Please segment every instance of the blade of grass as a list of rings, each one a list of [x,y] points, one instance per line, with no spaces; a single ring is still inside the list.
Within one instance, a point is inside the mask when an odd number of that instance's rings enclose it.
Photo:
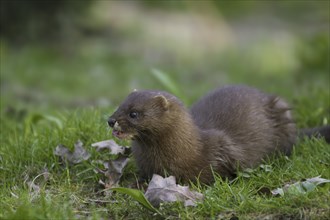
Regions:
[[[186,100],[179,88],[179,87],[169,76],[169,75],[157,69],[152,69],[151,72],[154,77],[170,92],[178,97],[185,102]]]
[[[157,213],[157,214],[161,215],[161,213],[153,206],[150,203],[145,197],[143,193],[139,190],[127,188],[119,187],[111,188],[111,190],[113,190],[117,192],[123,193],[130,196],[137,201],[146,208],[153,212]]]
[[[39,122],[44,120],[52,123],[56,125],[59,130],[63,129],[63,125],[61,121],[61,120],[56,117],[49,115],[42,114],[38,113],[32,113],[25,121],[25,135],[28,136],[33,129],[33,125],[37,124]]]

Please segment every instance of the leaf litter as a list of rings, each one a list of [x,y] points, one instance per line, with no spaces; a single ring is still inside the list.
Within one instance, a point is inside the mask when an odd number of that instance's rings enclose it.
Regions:
[[[123,171],[127,164],[129,160],[128,155],[127,156],[129,149],[130,148],[118,145],[115,141],[111,140],[106,140],[101,142],[93,143],[91,146],[96,148],[96,151],[101,152],[99,151],[108,150],[111,155],[118,155],[117,159],[106,161],[99,161],[99,163],[103,164],[104,169],[103,170],[98,168],[96,168],[94,172],[103,174],[106,178],[106,180],[105,181],[99,180],[99,183],[104,186],[105,190],[119,185],[119,183],[120,179],[123,174]]]
[[[130,148],[118,145],[114,140],[107,140],[103,141],[97,142],[90,145],[100,152],[108,149],[110,155],[117,155],[116,159],[104,161],[92,161],[92,162],[103,165],[103,169],[97,168],[94,169],[95,172],[101,174],[105,177],[105,181],[100,179],[99,182],[105,189],[111,189],[115,191],[129,195],[149,210],[159,213],[159,211],[153,207],[158,207],[162,203],[167,203],[180,201],[184,203],[185,206],[196,206],[196,203],[204,199],[203,194],[195,191],[191,191],[188,186],[183,186],[176,184],[176,180],[174,176],[164,177],[154,174],[144,195],[142,191],[134,189],[118,187],[119,183],[129,159]],[[291,184],[286,184],[282,187],[272,190],[266,190],[274,196],[283,196],[287,193],[304,194],[314,190],[318,185],[330,182],[330,180],[319,177],[318,175],[317,177],[307,179],[303,181],[299,181]],[[82,142],[78,140],[74,145],[74,152],[70,151],[67,147],[61,144],[56,147],[54,154],[60,157],[63,161],[67,161],[71,164],[77,164],[90,159],[91,155],[83,146]],[[30,189],[30,192],[39,194],[41,188],[33,181],[27,181]],[[268,172],[272,171],[271,167],[265,166],[261,168]],[[47,171],[45,174],[50,175]],[[38,175],[35,179],[39,177]]]
[[[118,145],[114,140],[107,140],[90,144],[99,152],[108,150],[110,155],[115,155],[117,159],[107,160],[95,160],[90,162],[98,164],[96,166],[102,166],[102,168],[97,167],[93,170],[97,173],[102,174],[105,180],[100,179],[99,182],[105,189],[112,189],[118,192],[124,193],[131,196],[136,200],[140,202],[141,204],[150,210],[155,210],[152,205],[157,206],[161,203],[183,201],[185,206],[196,206],[196,202],[203,199],[203,195],[197,192],[191,191],[188,186],[177,185],[174,175],[166,178],[164,178],[155,174],[150,182],[147,190],[145,194],[141,193],[139,194],[130,192],[135,189],[117,187],[123,174],[123,171],[129,160],[130,147],[127,147]],[[74,149],[72,153],[66,146],[59,144],[54,151],[54,154],[70,164],[77,164],[90,159],[91,155],[84,147],[82,142],[78,140],[74,145]],[[151,202],[147,207],[145,202],[141,202],[145,200]]]
[[[65,146],[61,144],[56,147],[54,153],[55,155],[60,157],[63,160],[61,161],[65,161],[71,164],[77,164],[90,158],[91,154],[84,149],[83,144],[79,139],[74,145],[74,150],[73,152],[71,151]]]
[[[156,174],[154,174],[150,182],[147,190],[144,194],[139,190],[128,188],[118,187],[110,188],[117,192],[125,194],[130,196],[137,201],[146,208],[155,213],[162,215],[160,211],[154,207],[159,207],[161,203],[184,202],[184,206],[196,206],[196,203],[204,198],[203,194],[190,190],[188,186],[182,186],[176,184],[176,180],[174,176],[169,176],[171,177],[164,178]]]
[[[105,182],[101,180],[99,180],[99,183],[104,186],[105,189],[107,189],[111,188],[115,186],[118,186],[120,179],[123,174],[123,170],[127,164],[129,160],[129,158],[125,157],[116,158],[118,159],[103,162],[103,166],[105,167],[105,170],[102,170],[98,168],[95,169],[96,172],[99,173],[103,174],[106,178]]]
[[[326,183],[330,183],[330,180],[322,178],[320,177],[322,176],[316,176],[318,177],[310,178],[309,178],[304,181],[298,181],[294,183],[290,184],[285,184],[283,187],[275,189],[271,191],[272,195],[276,196],[278,195],[283,196],[288,193],[291,194],[305,194],[314,190],[318,185]]]
[[[96,148],[96,151],[100,152],[101,151],[107,149],[109,150],[112,155],[125,154],[127,148],[129,147],[124,147],[117,144],[115,141],[111,140],[104,140],[106,141],[96,142],[98,143],[93,143],[91,146]]]
[[[176,180],[174,176],[169,176],[171,177],[164,178],[156,174],[154,174],[151,181],[150,180],[149,186],[145,194],[146,198],[150,201],[151,204],[159,207],[160,203],[182,201],[185,206],[196,206],[196,202],[202,200],[204,196],[200,193],[190,190],[188,186],[182,186],[176,184]]]

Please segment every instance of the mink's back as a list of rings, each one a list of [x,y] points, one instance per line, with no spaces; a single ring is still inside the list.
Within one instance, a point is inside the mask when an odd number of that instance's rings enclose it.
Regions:
[[[237,158],[243,166],[249,167],[254,165],[259,162],[265,156],[277,150],[289,154],[296,139],[296,132],[295,128],[288,105],[284,101],[277,97],[263,93],[256,89],[244,86],[227,86],[209,93],[194,104],[191,108],[191,113],[195,123],[200,129],[205,130],[213,129],[222,131],[230,139],[233,144],[232,148],[236,151],[240,151],[241,158]],[[214,150],[220,148],[223,146],[216,146]]]

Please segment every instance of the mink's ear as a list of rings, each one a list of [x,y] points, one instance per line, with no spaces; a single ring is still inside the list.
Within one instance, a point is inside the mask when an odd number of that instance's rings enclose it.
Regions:
[[[169,103],[165,96],[161,95],[156,95],[156,97],[155,95],[153,99],[156,101],[157,105],[158,104],[163,108],[165,109],[163,110],[168,110],[169,106]]]

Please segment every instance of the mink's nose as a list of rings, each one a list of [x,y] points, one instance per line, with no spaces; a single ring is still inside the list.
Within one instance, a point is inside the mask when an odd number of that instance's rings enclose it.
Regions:
[[[114,127],[114,126],[116,122],[117,121],[113,118],[109,118],[108,120],[108,124],[110,127]]]

